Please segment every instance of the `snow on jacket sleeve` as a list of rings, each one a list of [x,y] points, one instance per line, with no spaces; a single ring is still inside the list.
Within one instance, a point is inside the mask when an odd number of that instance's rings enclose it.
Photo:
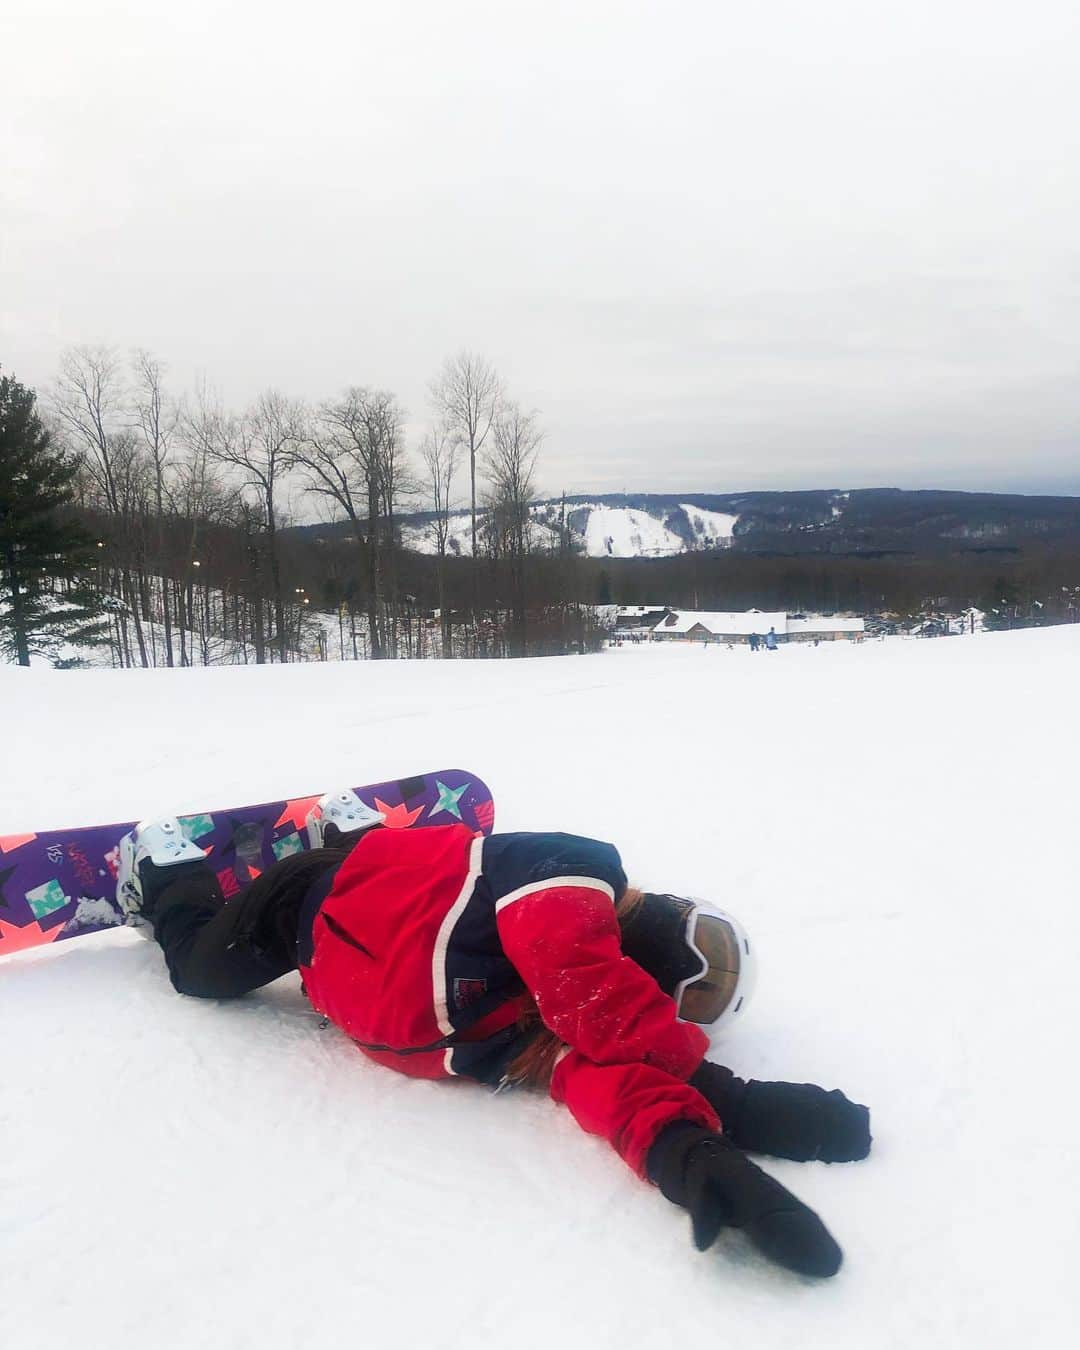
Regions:
[[[709,1042],[700,1027],[678,1021],[675,1004],[644,969],[622,954],[611,885],[590,877],[559,877],[527,885],[497,901],[496,916],[502,947],[534,998],[544,1024],[562,1040],[597,1065],[644,1063],[684,1082],[700,1064]]]
[[[634,1171],[645,1177],[647,1153],[661,1128],[676,1120],[686,1120],[717,1131],[721,1122],[704,1097],[688,1084],[658,1069],[641,1064],[598,1065],[573,1050],[560,1059],[553,1075],[550,1089],[553,1100],[565,1104],[583,1130],[606,1138]]]

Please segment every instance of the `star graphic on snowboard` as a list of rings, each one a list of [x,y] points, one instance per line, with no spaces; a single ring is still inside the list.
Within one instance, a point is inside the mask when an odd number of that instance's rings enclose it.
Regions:
[[[0,853],[9,853],[20,847],[24,844],[34,840],[37,836],[33,833],[19,834],[5,836],[0,836]]]
[[[281,814],[274,824],[274,830],[287,823],[291,824],[294,830],[300,832],[306,825],[307,814],[320,799],[321,793],[312,796],[294,799],[287,801]]]
[[[58,925],[48,930],[43,929],[37,921],[33,921],[21,927],[7,923],[0,918],[0,956],[52,942],[59,936],[63,925]]]
[[[396,829],[408,828],[418,819],[424,809],[422,805],[410,811],[405,803],[393,806],[388,805],[375,797],[375,808],[384,814],[384,825],[389,828]]]
[[[443,811],[448,812],[460,820],[462,819],[460,808],[458,804],[461,797],[470,785],[467,783],[456,789],[451,789],[436,778],[436,785],[439,794],[438,800],[430,810],[429,816]]]

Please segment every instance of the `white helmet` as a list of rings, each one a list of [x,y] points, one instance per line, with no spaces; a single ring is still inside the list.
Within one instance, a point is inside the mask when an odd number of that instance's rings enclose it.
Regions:
[[[755,985],[756,961],[746,932],[735,918],[702,899],[645,893],[641,904],[622,925],[622,951],[649,972],[675,1001],[681,1020],[724,1029],[743,1011]]]

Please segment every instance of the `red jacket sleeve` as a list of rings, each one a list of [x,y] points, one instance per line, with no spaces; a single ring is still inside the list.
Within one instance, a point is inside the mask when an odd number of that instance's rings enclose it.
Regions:
[[[551,1096],[555,1101],[566,1104],[581,1128],[606,1138],[631,1168],[644,1177],[648,1150],[662,1127],[676,1120],[688,1120],[715,1131],[721,1127],[717,1116],[703,1096],[683,1081],[644,1064],[597,1065],[575,1051],[568,1052],[557,1065],[551,1081]]]
[[[502,947],[536,1002],[543,1023],[565,1043],[598,1065],[639,1063],[652,1066],[677,1079],[686,1080],[700,1064],[709,1041],[699,1027],[678,1021],[675,1004],[644,969],[623,955],[611,888],[605,883],[583,876],[534,883],[496,902],[496,916]]]

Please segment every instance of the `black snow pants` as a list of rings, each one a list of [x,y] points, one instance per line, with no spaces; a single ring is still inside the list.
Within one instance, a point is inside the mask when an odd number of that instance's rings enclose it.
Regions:
[[[160,869],[144,862],[142,872],[144,911],[149,915],[176,991],[195,997],[219,999],[239,997],[298,968],[297,941],[300,909],[310,892],[328,893],[335,871],[345,855],[343,850],[324,849],[280,861],[256,878],[241,894],[224,902],[217,878],[209,865],[199,860]]]

